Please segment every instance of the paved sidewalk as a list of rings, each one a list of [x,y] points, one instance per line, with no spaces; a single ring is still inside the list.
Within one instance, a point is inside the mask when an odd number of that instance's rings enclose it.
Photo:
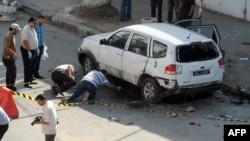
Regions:
[[[250,23],[245,21],[228,16],[223,15],[219,13],[205,9],[203,16],[203,24],[215,24],[220,32],[222,40],[221,43],[223,49],[227,51],[225,60],[226,62],[226,68],[223,88],[227,89],[232,92],[233,91],[235,92],[237,88],[241,88],[244,96],[250,97],[250,74],[249,76],[250,68],[250,60],[241,61],[240,58],[250,58],[250,45],[244,45],[241,43],[249,41],[250,33]],[[78,34],[83,37],[89,35],[104,32],[109,32],[115,30],[120,27],[128,25],[141,23],[142,18],[150,16],[150,0],[140,0],[132,1],[132,19],[131,21],[119,23],[117,22],[106,20],[101,20],[97,22],[90,19],[78,18],[70,14],[65,13],[65,8],[68,6],[76,6],[80,4],[82,0],[19,0],[23,6],[24,10],[35,15],[41,13],[49,17],[49,20],[63,28],[70,30]],[[167,1],[164,1],[163,6],[163,20],[166,20],[167,16]],[[113,0],[111,4],[119,10],[120,8],[120,0]],[[197,17],[198,11],[196,6],[194,17]]]

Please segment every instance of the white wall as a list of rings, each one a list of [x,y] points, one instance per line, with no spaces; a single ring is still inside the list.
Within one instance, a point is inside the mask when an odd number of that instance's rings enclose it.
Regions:
[[[203,0],[204,2],[204,6],[205,8],[213,10],[224,14],[239,18],[244,19],[250,21],[250,0]],[[196,0],[197,5],[199,4],[200,0]],[[246,14],[244,14],[244,10],[246,9]]]

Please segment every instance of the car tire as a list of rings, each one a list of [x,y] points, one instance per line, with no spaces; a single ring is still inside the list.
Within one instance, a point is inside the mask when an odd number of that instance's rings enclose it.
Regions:
[[[92,58],[87,55],[85,56],[84,56],[82,65],[83,67],[83,74],[85,75],[89,72],[95,69],[96,69],[96,67]]]
[[[153,103],[157,103],[158,101],[159,95],[162,91],[162,89],[158,83],[154,78],[149,77],[145,79],[144,79],[142,84],[141,87],[141,94],[143,99]]]

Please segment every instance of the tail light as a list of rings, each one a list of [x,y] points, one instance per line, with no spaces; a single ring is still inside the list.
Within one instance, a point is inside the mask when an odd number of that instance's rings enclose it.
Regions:
[[[195,41],[190,43],[192,45],[197,45],[201,44],[201,41]]]
[[[182,66],[174,64],[171,64],[165,67],[165,73],[168,74],[173,75],[177,74],[181,74],[182,72]]]
[[[225,63],[224,64],[224,59],[222,58],[218,60],[219,67],[223,68]]]

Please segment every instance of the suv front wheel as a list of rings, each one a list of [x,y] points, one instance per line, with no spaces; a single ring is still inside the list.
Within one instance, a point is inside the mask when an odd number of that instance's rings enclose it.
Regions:
[[[158,99],[159,95],[162,91],[162,89],[158,83],[154,78],[149,77],[145,79],[144,79],[141,86],[141,94],[143,99],[149,101],[153,102],[153,103],[157,102],[157,97]]]
[[[82,65],[83,67],[83,73],[86,74],[91,71],[95,69],[96,69],[93,59],[87,55],[85,56],[84,56]]]

